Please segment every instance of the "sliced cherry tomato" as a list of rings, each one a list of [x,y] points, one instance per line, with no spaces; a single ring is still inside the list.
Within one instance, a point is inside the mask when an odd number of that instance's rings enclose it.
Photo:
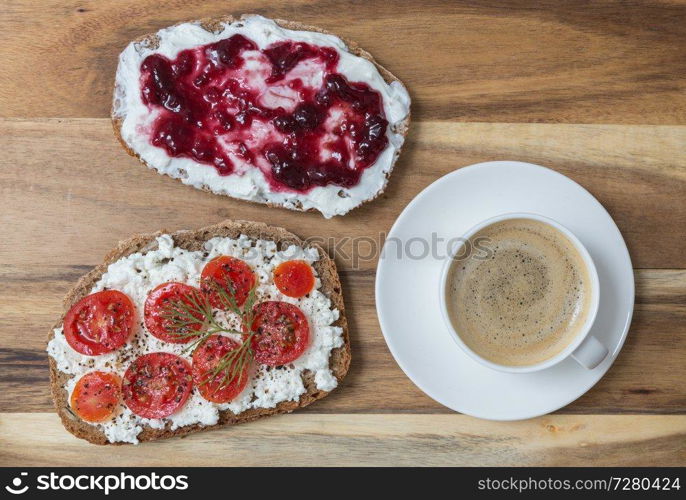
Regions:
[[[306,262],[302,260],[293,260],[284,262],[277,266],[274,272],[274,282],[277,287],[284,295],[295,298],[302,297],[306,295],[313,289],[315,282],[314,274],[311,266]]]
[[[120,391],[121,380],[116,374],[108,372],[94,371],[85,374],[78,380],[71,395],[70,402],[70,406],[79,417],[84,420],[90,422],[102,422],[109,419],[116,410],[121,397],[121,389]]]
[[[188,305],[194,300],[199,301],[202,292],[197,288],[179,282],[166,282],[153,289],[148,295],[144,307],[144,316],[145,326],[152,335],[164,341],[172,343],[187,343],[198,337],[189,334],[201,330],[203,326],[201,314],[196,316],[197,324],[190,324],[177,332],[183,335],[170,333],[171,321],[166,315],[172,302],[179,301]]]
[[[113,351],[125,344],[133,329],[135,314],[134,306],[130,298],[125,294],[116,290],[106,290],[88,295],[73,305],[66,315],[64,322],[64,334],[68,343],[76,351],[87,356],[95,356]]]
[[[237,342],[223,335],[212,335],[193,352],[193,381],[204,399],[217,403],[224,403],[232,400],[244,390],[248,380],[248,363],[245,363],[240,373],[231,380],[224,381],[227,373],[223,371],[212,377],[212,373],[216,368],[223,356],[239,347]]]
[[[247,263],[239,259],[228,256],[220,256],[207,263],[201,273],[201,288],[209,297],[211,305],[217,308],[224,309],[225,305],[214,287],[218,285],[230,295],[234,296],[237,306],[240,307],[245,303],[250,291],[254,286],[257,280],[255,274]]]
[[[296,306],[289,303],[278,301],[268,301],[257,304],[253,310],[254,315],[252,330],[255,334],[252,339],[252,347],[255,352],[255,358],[258,363],[274,366],[284,365],[297,359],[305,350],[309,341],[309,324],[303,312]]]
[[[192,370],[190,365],[185,359],[170,353],[157,352],[140,356],[133,362],[125,372],[122,387],[123,398],[126,405],[136,414],[145,418],[162,418],[172,414],[182,407],[188,398],[192,389]]]

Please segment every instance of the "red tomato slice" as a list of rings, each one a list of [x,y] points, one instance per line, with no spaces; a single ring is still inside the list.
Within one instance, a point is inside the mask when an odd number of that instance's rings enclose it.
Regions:
[[[252,325],[252,331],[256,333],[252,339],[252,347],[255,352],[255,358],[258,363],[274,366],[280,366],[291,362],[298,358],[305,350],[309,341],[309,324],[304,314],[297,306],[282,301],[267,301],[256,305],[253,310],[254,318]]]
[[[121,397],[120,384],[121,386],[121,380],[116,374],[107,372],[95,371],[83,375],[77,382],[72,393],[70,400],[70,406],[79,417],[84,420],[90,422],[102,422],[109,419],[113,414],[116,409]]]
[[[212,379],[211,375],[224,355],[238,348],[239,344],[228,337],[221,335],[212,335],[193,352],[193,381],[204,399],[217,403],[224,403],[232,400],[244,390],[248,380],[248,363],[245,364],[241,373],[230,382],[222,384],[224,382],[225,372],[220,372]]]
[[[161,340],[172,343],[187,343],[198,337],[196,336],[183,336],[170,333],[169,329],[171,322],[164,315],[171,302],[176,301],[181,301],[186,304],[189,304],[194,296],[197,300],[201,298],[201,291],[197,288],[185,284],[174,282],[168,282],[160,285],[154,289],[148,294],[144,307],[144,317],[145,325],[150,333]],[[189,333],[196,332],[202,329],[202,316],[198,316],[198,323],[186,326],[184,333]]]
[[[206,264],[201,274],[201,288],[209,297],[212,306],[218,308],[225,308],[218,294],[211,284],[213,282],[234,296],[237,306],[242,306],[245,302],[251,289],[253,288],[257,280],[255,274],[247,263],[239,259],[228,256],[221,256],[212,260]]]
[[[133,362],[125,372],[122,387],[123,398],[126,405],[137,415],[147,418],[161,418],[171,415],[184,405],[189,396],[193,386],[191,365],[184,359],[171,353],[156,352],[140,356]]]
[[[68,343],[76,351],[87,356],[95,356],[113,351],[125,344],[133,329],[135,314],[135,308],[130,298],[125,294],[116,290],[106,290],[88,295],[73,305],[66,315],[64,322],[64,334]]]
[[[294,260],[284,262],[277,266],[274,272],[274,282],[278,289],[286,296],[297,298],[307,295],[313,288],[315,284],[315,277],[311,266],[306,262],[302,260]]]

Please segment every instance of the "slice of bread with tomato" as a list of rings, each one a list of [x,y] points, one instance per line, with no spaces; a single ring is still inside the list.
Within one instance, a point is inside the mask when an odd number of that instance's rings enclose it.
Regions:
[[[306,368],[298,372],[302,382],[303,392],[298,397],[262,407],[255,406],[254,400],[265,397],[265,389],[260,395],[254,394],[243,398],[247,408],[236,413],[229,409],[218,410],[216,422],[209,425],[198,423],[183,426],[183,422],[161,419],[148,421],[136,418],[140,429],[134,442],[142,442],[184,435],[198,431],[247,422],[279,413],[287,413],[308,405],[326,396],[331,391],[321,389],[322,385],[328,390],[339,384],[347,373],[351,357],[349,338],[341,287],[335,263],[322,247],[308,243],[284,229],[248,221],[227,221],[193,231],[161,232],[137,235],[118,244],[105,258],[104,262],[82,277],[64,299],[64,313],[51,330],[48,341],[51,387],[55,407],[66,429],[76,436],[97,444],[120,444],[120,440],[112,437],[114,424],[110,423],[107,431],[101,424],[85,421],[71,405],[70,396],[74,391],[75,375],[59,370],[64,361],[56,360],[54,347],[56,335],[61,334],[66,315],[78,303],[98,290],[97,284],[106,281],[109,290],[127,290],[126,283],[119,277],[106,275],[117,271],[112,265],[127,259],[143,262],[147,255],[159,250],[162,235],[172,239],[175,251],[208,259],[207,241],[250,247],[249,241],[261,241],[262,247],[269,247],[273,241],[278,252],[284,252],[288,249],[302,249],[308,255],[315,275],[320,307],[328,308],[323,321],[310,322],[311,335],[318,335],[319,327],[325,332],[336,332],[337,348],[329,346],[328,373],[314,373]],[[111,353],[94,356],[82,355],[67,347],[71,363],[85,363],[80,373],[99,367],[106,371],[112,367],[130,367],[134,360]],[[137,332],[132,333],[127,342],[161,341],[150,336],[143,318],[137,317],[133,327]],[[259,374],[289,370],[296,361],[286,366],[258,366]],[[260,282],[267,281],[266,289],[272,290],[270,278],[262,276]],[[329,382],[321,382],[320,375],[333,377]],[[183,356],[190,363],[193,358],[186,352]],[[122,401],[120,406],[130,413]],[[329,301],[323,300],[319,294],[323,294]],[[316,339],[311,338],[310,342],[313,346]],[[315,294],[314,289],[306,298]],[[110,356],[98,360],[98,356]]]

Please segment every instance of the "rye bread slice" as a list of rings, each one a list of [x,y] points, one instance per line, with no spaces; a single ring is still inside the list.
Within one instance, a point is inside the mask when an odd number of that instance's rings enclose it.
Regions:
[[[397,77],[375,60],[371,54],[363,49],[356,43],[321,28],[293,21],[278,19],[271,19],[279,26],[286,29],[301,31],[310,31],[338,37],[343,42],[350,53],[369,61],[375,66],[386,83],[390,84],[395,81],[402,83]],[[114,132],[117,139],[129,155],[138,159],[142,164],[151,169],[156,170],[130,147],[122,137],[121,130],[123,118],[116,116],[118,90],[115,82],[114,96],[111,115]],[[215,32],[221,28],[222,24],[237,22],[254,14],[244,14],[239,17],[235,17],[230,15],[212,18],[206,18],[194,21],[186,21],[172,26],[176,26],[190,22],[196,23],[209,32]],[[379,197],[384,192],[389,178],[402,149],[400,146],[396,151],[391,164],[385,175],[386,179],[381,188],[366,200],[353,208],[357,208]],[[393,127],[392,131],[406,138],[409,128],[411,113],[409,109],[407,116]],[[134,43],[141,43],[154,49],[158,47],[159,43],[156,33],[151,33],[133,40]],[[265,204],[271,207],[277,207],[300,211],[318,211],[314,208],[305,209],[294,206],[287,206],[277,203],[248,200],[242,200],[254,203]],[[221,193],[214,193],[207,185],[200,188],[207,192],[227,196]],[[179,183],[181,179],[176,178]]]
[[[156,237],[163,234],[171,234],[176,246],[193,251],[201,250],[205,241],[215,237],[227,237],[236,238],[243,233],[250,238],[275,241],[280,250],[292,244],[305,248],[316,248],[321,258],[313,265],[321,281],[321,290],[331,301],[333,307],[339,309],[340,317],[333,325],[343,328],[344,345],[331,351],[329,362],[331,370],[340,383],[347,373],[351,357],[350,344],[340,281],[335,263],[324,249],[315,244],[307,244],[295,235],[282,228],[255,222],[227,220],[221,223],[191,231],[179,231],[171,233],[164,231],[136,235],[119,243],[105,258],[104,262],[82,277],[66,295],[63,302],[64,312],[51,329],[48,341],[53,338],[55,329],[62,325],[65,314],[73,304],[90,293],[92,288],[107,270],[108,265],[130,254],[152,250],[157,246]],[[306,391],[298,401],[281,402],[274,408],[250,409],[237,415],[228,410],[221,411],[218,424],[212,426],[192,425],[170,430],[168,425],[166,429],[156,429],[146,426],[138,436],[139,441],[144,442],[189,434],[194,432],[247,422],[279,413],[287,413],[326,397],[330,392],[318,390],[311,373],[306,370],[302,375]],[[70,410],[65,383],[71,376],[59,371],[53,358],[49,357],[51,388],[55,408],[65,428],[74,435],[95,444],[126,444],[122,443],[110,443],[102,431],[80,419]]]

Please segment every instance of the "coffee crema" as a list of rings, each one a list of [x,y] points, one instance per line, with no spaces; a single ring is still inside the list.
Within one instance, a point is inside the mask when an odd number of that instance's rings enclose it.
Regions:
[[[469,255],[457,255],[449,268],[446,284],[447,311],[454,328],[468,347],[485,359],[498,364],[510,366],[525,366],[540,363],[557,355],[571,343],[583,327],[591,307],[592,286],[586,264],[579,251],[565,235],[551,225],[532,219],[518,218],[497,222],[482,229],[470,238],[467,248],[471,248]]]

